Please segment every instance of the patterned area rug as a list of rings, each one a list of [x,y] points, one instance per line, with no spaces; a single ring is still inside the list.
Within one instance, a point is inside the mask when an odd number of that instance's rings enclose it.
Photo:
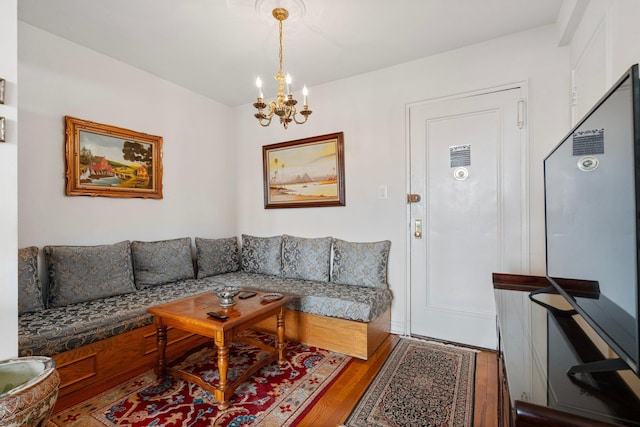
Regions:
[[[352,427],[374,426],[378,427],[395,426],[427,426],[440,427],[445,426],[456,427],[471,426],[473,422],[473,395],[475,383],[475,351],[443,344],[402,337],[369,387],[346,421],[345,426]]]
[[[288,343],[286,362],[283,366],[274,363],[263,368],[236,389],[232,404],[225,410],[219,411],[213,394],[192,383],[170,377],[160,384],[151,370],[99,395],[53,416],[49,422],[49,426],[76,426],[80,427],[109,426],[244,426],[252,425],[269,426],[285,426],[296,425],[328,387],[351,361],[350,357],[324,350],[295,343]],[[216,384],[218,379],[215,348],[209,343],[187,354],[176,363],[181,369],[192,371],[209,383]],[[246,344],[234,343],[230,349],[228,377],[231,381],[264,354],[260,349]],[[275,344],[274,337],[249,331],[248,335],[271,345]]]

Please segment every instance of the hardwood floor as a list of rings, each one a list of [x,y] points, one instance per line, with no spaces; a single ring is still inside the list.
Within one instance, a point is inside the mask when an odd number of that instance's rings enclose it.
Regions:
[[[400,338],[395,335],[390,335],[368,361],[354,360],[351,364],[329,389],[298,425],[303,426],[337,426],[344,422],[381,367],[394,346]],[[497,357],[495,352],[483,351],[476,356],[476,371],[474,417],[474,427],[497,427],[497,404],[498,398]]]

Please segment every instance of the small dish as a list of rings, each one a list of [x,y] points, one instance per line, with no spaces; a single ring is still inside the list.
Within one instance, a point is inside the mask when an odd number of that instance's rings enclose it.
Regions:
[[[261,300],[265,302],[270,302],[278,300],[282,298],[283,296],[282,294],[278,293],[267,293],[260,296]]]

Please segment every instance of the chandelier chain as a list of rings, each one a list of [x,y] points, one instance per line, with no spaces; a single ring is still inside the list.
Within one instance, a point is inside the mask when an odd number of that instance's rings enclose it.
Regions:
[[[283,25],[283,21],[279,19],[279,70],[282,71],[283,67],[283,47],[282,49],[283,42],[282,44],[283,36],[282,38],[283,30],[282,32]]]

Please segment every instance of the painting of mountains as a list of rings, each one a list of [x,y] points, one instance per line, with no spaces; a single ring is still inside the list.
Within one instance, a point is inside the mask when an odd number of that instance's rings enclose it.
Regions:
[[[343,133],[339,133],[263,146],[264,183],[265,187],[265,208],[335,206],[344,206],[344,160]]]

